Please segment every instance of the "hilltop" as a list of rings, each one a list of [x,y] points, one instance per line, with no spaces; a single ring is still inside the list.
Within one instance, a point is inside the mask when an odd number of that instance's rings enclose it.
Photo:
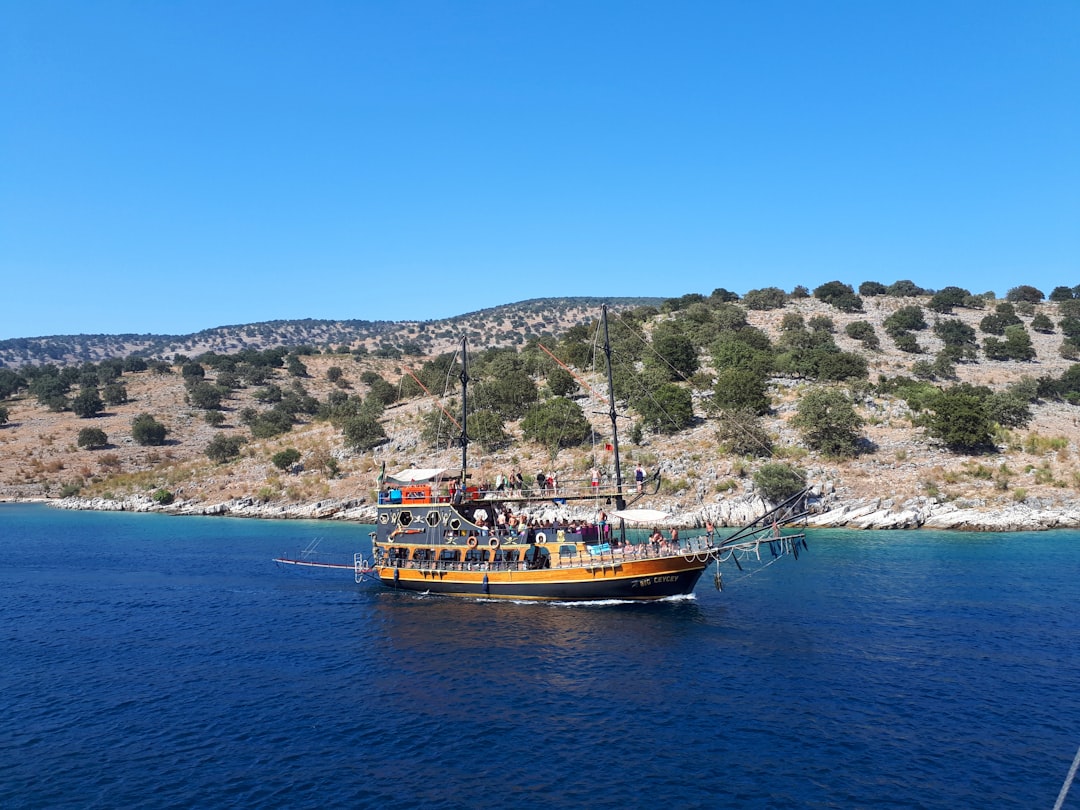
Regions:
[[[618,308],[660,304],[661,298],[622,298],[554,297],[507,304],[439,320],[412,321],[325,320],[311,319],[269,321],[242,325],[220,326],[185,335],[128,334],[112,335],[64,335],[0,340],[0,366],[14,369],[27,365],[72,365],[135,356],[150,359],[171,359],[177,354],[194,356],[208,352],[226,354],[255,349],[309,347],[363,349],[370,353],[397,352],[416,356],[449,351],[464,336],[484,346],[517,346],[534,337],[560,334],[571,326],[595,317],[602,303]]]
[[[748,293],[741,302],[694,295],[662,302],[643,299],[612,300],[615,354],[633,361],[634,372],[617,378],[624,473],[638,463],[662,471],[663,487],[649,505],[672,512],[681,523],[698,523],[706,517],[734,522],[761,508],[759,474],[764,466],[782,464],[801,471],[815,487],[823,525],[905,526],[928,525],[1017,528],[1080,524],[1072,504],[1080,485],[1080,410],[1059,382],[1075,367],[1068,301],[998,301],[983,295],[936,313],[930,294],[864,296],[853,312],[816,297],[784,295],[765,309]],[[389,471],[409,466],[457,468],[461,459],[446,418],[440,428],[437,401],[452,411],[458,401],[446,358],[466,332],[477,354],[475,390],[488,411],[497,413],[506,438],[477,441],[485,420],[471,421],[471,468],[480,482],[514,470],[556,470],[563,482],[581,478],[595,462],[611,473],[605,378],[593,356],[598,299],[542,299],[425,323],[294,321],[277,331],[265,325],[225,327],[212,338],[191,336],[143,353],[162,360],[118,373],[127,395],[92,419],[50,409],[25,388],[6,401],[8,424],[0,428],[0,498],[80,496],[96,508],[149,508],[272,516],[334,515],[368,519],[375,474],[384,462]],[[937,394],[965,384],[1020,411],[999,411],[990,442],[975,448],[949,447],[927,428]],[[795,420],[802,400],[820,390],[842,392],[860,418],[857,452],[845,456],[813,448]],[[740,366],[763,360],[753,347],[769,356],[764,385],[766,403],[757,423],[769,452],[741,446],[728,428],[730,412],[717,406],[731,391],[715,383]],[[529,409],[554,400],[563,387],[592,430],[555,453],[526,435]],[[150,413],[168,430],[166,444],[148,447],[134,440],[132,419]],[[677,375],[662,367],[653,349],[693,346],[693,365]],[[951,362],[944,324],[966,326],[976,338]],[[69,344],[121,358],[127,335]],[[223,439],[245,440],[234,458],[212,462],[205,450]],[[79,447],[79,431],[97,427],[109,437],[106,448]],[[289,424],[275,428],[270,417],[283,399],[296,405]],[[538,346],[541,342],[571,365],[570,385]],[[1015,321],[999,338],[987,317],[1012,310]],[[293,449],[301,466],[274,466],[274,455]],[[209,385],[224,397],[218,407],[198,407]],[[1031,359],[1000,357],[1015,339]],[[227,351],[246,330],[263,342]],[[513,391],[535,386],[535,399],[514,403]],[[251,372],[261,351],[280,362]],[[899,329],[915,308],[926,325]],[[194,353],[176,359],[174,347]]]

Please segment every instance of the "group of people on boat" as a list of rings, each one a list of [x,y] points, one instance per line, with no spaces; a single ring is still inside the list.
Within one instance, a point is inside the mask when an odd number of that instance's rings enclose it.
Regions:
[[[512,539],[524,543],[533,543],[540,539],[554,541],[558,538],[567,535],[576,535],[569,540],[583,539],[595,542],[609,542],[611,538],[611,528],[604,511],[600,509],[594,522],[574,520],[564,521],[557,516],[553,518],[538,518],[523,511],[515,513],[509,504],[504,504],[501,508],[481,506],[473,509],[470,519],[478,527],[483,538],[493,536],[506,540]]]

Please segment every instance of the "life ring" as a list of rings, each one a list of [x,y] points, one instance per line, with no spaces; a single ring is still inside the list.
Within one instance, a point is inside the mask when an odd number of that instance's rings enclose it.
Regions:
[[[500,546],[500,540],[496,537],[492,537],[489,541],[489,547],[493,549],[498,549]]]
[[[541,545],[546,544],[547,538],[544,532],[537,532],[535,536],[535,542]]]
[[[478,538],[474,535],[470,535],[467,541],[467,545],[471,548],[476,548],[478,544]]]

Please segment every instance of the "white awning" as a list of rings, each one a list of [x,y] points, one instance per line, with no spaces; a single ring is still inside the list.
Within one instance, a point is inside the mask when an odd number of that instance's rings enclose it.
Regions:
[[[645,523],[662,521],[670,517],[669,513],[658,510],[650,509],[628,509],[611,512],[613,516],[631,522]]]
[[[410,468],[388,476],[388,481],[401,484],[430,481],[439,478],[445,471],[445,469],[432,469]]]

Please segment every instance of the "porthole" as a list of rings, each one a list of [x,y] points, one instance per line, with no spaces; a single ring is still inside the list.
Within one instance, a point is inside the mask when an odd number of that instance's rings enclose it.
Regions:
[[[385,512],[379,515],[379,522],[383,524],[387,524],[389,519],[389,515]]]
[[[398,516],[398,523],[404,527],[410,525],[412,521],[412,516],[411,511],[407,510],[402,510]]]
[[[427,524],[431,527],[435,527],[439,525],[440,521],[440,516],[438,512],[433,510],[428,512],[426,520]]]
[[[451,529],[455,530],[459,529],[461,524],[459,519],[454,518],[450,520],[450,524]]]

